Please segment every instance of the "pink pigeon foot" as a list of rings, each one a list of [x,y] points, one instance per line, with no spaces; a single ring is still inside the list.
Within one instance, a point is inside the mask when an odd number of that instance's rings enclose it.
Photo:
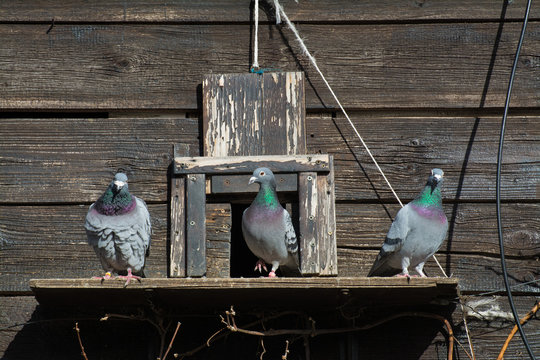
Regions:
[[[261,259],[259,259],[256,264],[254,270],[254,271],[258,271],[257,270],[261,273],[262,273],[262,269],[264,269],[264,271],[268,271],[266,265],[266,263]]]
[[[120,276],[119,274],[118,278],[125,279],[126,279],[126,282],[124,286],[125,288],[130,283],[131,279],[135,279],[141,282],[141,277],[133,275],[132,272],[131,268],[128,268],[127,271],[127,276]]]
[[[401,273],[394,276],[398,277],[402,277],[411,278],[411,277],[408,273],[406,274]]]
[[[106,272],[106,274],[102,277],[92,277],[92,279],[94,279],[107,280],[112,278],[112,276],[110,272]]]
[[[277,276],[274,271],[271,271],[268,275],[269,278],[277,277]]]

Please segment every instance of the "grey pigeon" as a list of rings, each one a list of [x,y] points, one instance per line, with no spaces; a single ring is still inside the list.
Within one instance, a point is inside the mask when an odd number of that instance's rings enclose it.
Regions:
[[[420,194],[411,202],[399,210],[391,226],[378,256],[370,271],[368,276],[391,276],[396,275],[409,277],[409,269],[413,269],[422,277],[426,277],[423,271],[424,264],[431,256],[437,252],[445,239],[448,228],[448,221],[442,207],[441,187],[443,180],[443,173],[441,169],[435,168],[431,172],[426,185]]]
[[[299,275],[298,243],[290,215],[280,204],[277,195],[274,175],[270,169],[262,167],[255,170],[248,184],[259,183],[260,187],[258,194],[250,206],[244,211],[242,219],[242,230],[247,246],[259,259],[254,270],[266,270],[266,263],[273,265],[268,277],[276,277],[275,271],[281,266],[283,271]]]
[[[127,182],[127,176],[122,173],[117,173],[105,192],[95,203],[91,205],[87,214],[85,226],[88,242],[94,249],[106,273],[102,279],[110,279],[112,271],[120,274],[120,278],[126,279],[126,287],[133,278],[140,280],[140,276],[144,277],[143,269],[146,257],[149,253],[151,230],[150,216],[146,205],[144,201],[130,194]]]

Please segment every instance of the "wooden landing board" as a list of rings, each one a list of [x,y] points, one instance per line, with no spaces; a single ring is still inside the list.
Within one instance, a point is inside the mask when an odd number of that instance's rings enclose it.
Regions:
[[[119,279],[104,281],[92,279],[38,279],[30,280],[30,286],[37,299],[42,305],[55,306],[131,306],[146,305],[149,298],[156,303],[173,306],[177,309],[186,309],[214,308],[224,310],[231,306],[247,308],[252,307],[293,307],[326,308],[355,303],[363,305],[374,304],[415,304],[432,302],[441,299],[452,299],[456,297],[458,281],[456,278],[376,278],[356,277],[338,278],[321,277],[317,278],[180,278],[170,279],[146,278],[139,282],[135,281],[124,288],[124,281]]]
[[[263,166],[270,168],[274,173],[285,172],[315,171],[320,172],[329,172],[330,155],[326,154],[311,154],[309,155],[275,155],[219,157],[175,157],[174,162],[174,171],[176,175],[203,173],[209,175],[218,174],[250,174],[257,168]]]

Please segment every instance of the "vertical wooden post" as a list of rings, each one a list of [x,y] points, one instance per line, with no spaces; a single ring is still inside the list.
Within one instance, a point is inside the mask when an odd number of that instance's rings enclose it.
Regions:
[[[186,197],[187,201],[186,210],[186,276],[191,277],[200,277],[206,275],[206,190],[205,174],[189,174],[186,178]]]
[[[300,266],[302,275],[310,275],[319,274],[320,270],[319,257],[319,246],[317,236],[318,205],[317,182],[317,172],[301,172],[298,177],[299,211],[299,228]]]
[[[317,182],[318,197],[317,232],[316,236],[319,242],[318,253],[319,251],[320,273],[321,276],[331,276],[338,275],[337,258],[337,249],[335,229],[336,229],[335,210],[335,201],[333,156],[329,155],[330,161],[329,167],[330,171],[326,176],[322,175],[318,177]]]
[[[171,216],[170,231],[171,246],[170,255],[170,264],[169,273],[171,277],[186,277],[185,229],[185,177],[171,177],[171,195],[170,212]]]

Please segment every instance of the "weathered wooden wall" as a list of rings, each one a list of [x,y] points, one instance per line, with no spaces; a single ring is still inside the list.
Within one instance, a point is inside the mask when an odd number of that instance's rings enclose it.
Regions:
[[[249,71],[252,32],[250,2],[237,0],[145,2],[139,1],[18,1],[0,2],[0,280],[0,352],[6,359],[73,358],[79,354],[72,322],[46,323],[6,328],[18,323],[47,319],[47,311],[37,306],[28,286],[29,278],[86,277],[100,272],[100,265],[85,240],[83,221],[88,207],[101,193],[115,171],[122,168],[130,177],[130,189],[149,203],[154,231],[147,273],[150,277],[167,277],[168,182],[174,144],[185,144],[197,154],[201,139],[200,84],[205,74]],[[408,201],[420,190],[431,167],[442,167],[446,176],[443,193],[446,212],[451,221],[449,236],[438,257],[448,273],[460,278],[463,291],[473,294],[502,288],[495,218],[495,176],[499,126],[512,60],[521,26],[525,0],[504,1],[299,1],[283,1],[284,7],[376,157],[402,200]],[[287,28],[273,24],[273,11],[262,1],[259,53],[260,66],[306,73],[307,141],[308,153],[332,153],[335,159],[337,238],[340,277],[366,275],[398,206],[322,82]],[[534,4],[517,72],[506,133],[502,185],[504,234],[511,280],[515,284],[540,278],[540,7]],[[344,344],[342,339],[333,341],[328,354],[313,348],[313,358],[355,358],[347,346],[354,344],[369,358],[435,358],[442,355],[440,335],[403,356],[403,347],[390,350],[360,334],[363,340]],[[484,321],[470,317],[469,323],[478,358],[495,358],[509,330],[509,320]],[[522,287],[516,300],[520,314],[526,314],[540,294],[538,283]],[[537,319],[524,326],[538,357],[540,353],[540,323]],[[524,348],[516,337],[505,358],[525,358]],[[459,306],[453,316],[459,341],[466,343]],[[102,357],[114,358],[114,351],[94,348]],[[495,299],[505,315],[508,311],[505,297]],[[133,358],[148,358],[148,354],[135,347]],[[439,275],[432,261],[427,266],[430,275]],[[68,343],[62,353],[57,346]],[[458,347],[461,359],[467,355]]]

